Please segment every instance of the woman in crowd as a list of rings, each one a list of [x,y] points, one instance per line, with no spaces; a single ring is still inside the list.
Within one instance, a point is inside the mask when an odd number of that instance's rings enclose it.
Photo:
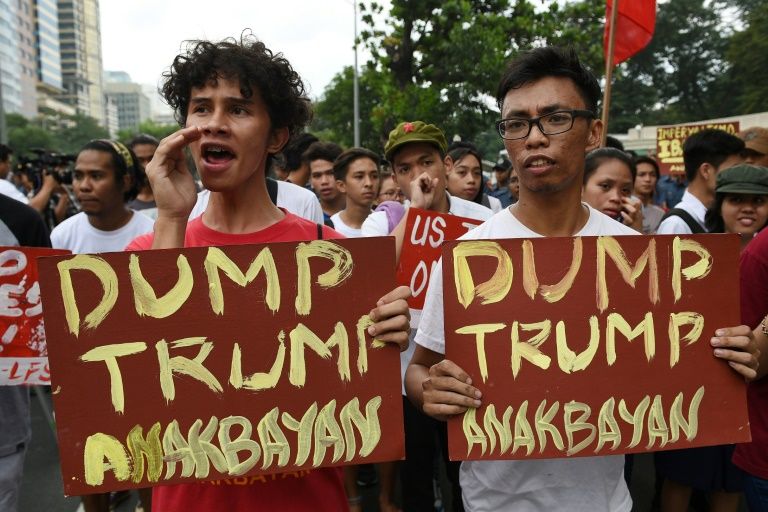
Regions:
[[[618,149],[605,147],[594,150],[587,155],[585,162],[585,169],[582,193],[582,200],[599,211],[641,233],[643,225],[643,217],[640,199],[632,197],[636,171],[634,162],[628,154]]]
[[[402,204],[405,198],[403,193],[399,187],[393,173],[388,169],[382,167],[380,175],[380,185],[377,198],[374,204],[374,209],[383,202],[388,201],[395,201]]]
[[[449,193],[454,196],[483,205],[489,208],[495,213],[502,209],[501,202],[496,198],[485,194],[482,171],[482,158],[476,146],[468,142],[457,141],[450,145],[447,151],[445,162],[447,179],[446,184]]]
[[[647,156],[640,156],[635,158],[636,174],[634,185],[634,193],[642,202],[643,225],[642,234],[654,234],[664,215],[665,211],[654,203],[654,196],[660,173],[658,164],[655,159]]]
[[[714,204],[707,212],[705,220],[708,231],[714,233],[734,233],[740,235],[742,250],[759,231],[765,227],[768,217],[768,168],[743,164],[723,170],[717,176],[717,184]]]

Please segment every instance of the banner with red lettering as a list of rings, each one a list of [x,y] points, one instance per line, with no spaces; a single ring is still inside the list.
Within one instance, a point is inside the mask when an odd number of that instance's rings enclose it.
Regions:
[[[36,259],[41,256],[69,254],[69,251],[40,248],[18,247],[0,247],[0,385],[46,385],[50,383],[50,377],[47,358],[47,347],[43,319]]]
[[[452,241],[443,247],[443,268],[446,357],[465,370],[482,393],[482,405],[448,421],[450,455],[453,460],[547,458],[616,454],[675,449],[750,441],[744,379],[714,355],[710,342],[717,328],[739,326],[738,236],[709,234],[690,236],[635,236]]]
[[[398,346],[374,339],[367,330],[372,321],[368,315],[381,297],[395,287],[394,239],[385,237],[78,255],[40,259],[40,270],[64,489],[68,495],[195,481],[212,481],[279,473],[304,475],[321,467],[398,460],[404,456],[402,404]]]
[[[483,222],[478,220],[414,208],[408,208],[404,237],[399,264],[397,270],[397,283],[410,287],[412,295],[409,301],[409,306],[413,309],[419,310],[423,309],[425,297],[433,267],[441,257],[441,245],[446,241],[456,239]]]

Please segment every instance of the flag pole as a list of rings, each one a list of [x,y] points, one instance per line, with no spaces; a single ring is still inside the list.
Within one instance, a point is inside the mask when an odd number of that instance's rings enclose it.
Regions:
[[[615,33],[617,22],[619,6],[619,0],[613,0],[612,4],[608,43],[608,49],[605,66],[605,72],[606,82],[604,91],[602,116],[603,130],[601,142],[601,146],[605,145],[608,129],[608,120],[609,116],[612,82],[615,39]]]

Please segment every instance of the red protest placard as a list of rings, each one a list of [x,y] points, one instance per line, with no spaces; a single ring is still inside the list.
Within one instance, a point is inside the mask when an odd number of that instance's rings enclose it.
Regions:
[[[463,460],[541,458],[602,455],[662,450],[748,441],[750,437],[744,381],[728,365],[714,357],[710,339],[717,328],[739,325],[738,238],[734,235],[550,238],[447,242],[443,250],[446,357],[465,369],[483,394],[483,405],[449,421],[450,458]]]
[[[217,480],[257,474],[314,470],[319,467],[402,459],[404,454],[398,347],[373,341],[367,333],[368,314],[382,295],[394,287],[394,241],[388,237],[351,240],[319,241],[70,256],[41,259],[40,269],[64,487],[67,495],[197,480]]]
[[[441,256],[441,247],[443,242],[456,239],[483,222],[483,221],[409,207],[406,221],[405,232],[400,259],[397,270],[397,283],[410,287],[412,295],[408,302],[411,309],[422,310],[432,269]]]
[[[47,385],[50,381],[47,357],[47,348],[38,280],[36,257],[67,254],[68,251],[40,248],[18,247],[0,247],[0,385]]]
[[[683,145],[687,137],[704,129],[717,129],[725,131],[733,135],[737,134],[739,130],[739,121],[728,121],[730,122],[707,123],[661,126],[657,127],[657,136],[656,157],[662,174],[685,174],[683,156]]]

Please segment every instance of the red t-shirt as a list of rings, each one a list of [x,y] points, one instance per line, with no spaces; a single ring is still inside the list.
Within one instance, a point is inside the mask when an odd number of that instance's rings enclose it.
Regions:
[[[768,311],[768,229],[763,229],[748,245],[742,253],[740,262],[741,300],[742,323],[754,328],[759,326]],[[748,407],[752,438],[752,442],[737,445],[733,458],[734,464],[751,474],[763,479],[768,479],[768,376],[751,383],[748,387]]]
[[[152,509],[157,512],[226,511],[302,512],[306,511],[335,512],[348,509],[341,468],[322,468],[269,475],[244,476],[208,482],[160,486],[153,488]],[[258,232],[243,234],[227,234],[210,229],[203,224],[201,216],[188,223],[185,237],[185,247],[221,246],[307,240],[318,239],[318,225],[283,210],[285,218],[273,225]],[[152,248],[153,234],[147,234],[137,238],[128,245],[127,250],[143,250]],[[322,226],[322,239],[340,239],[342,235],[326,226]]]

